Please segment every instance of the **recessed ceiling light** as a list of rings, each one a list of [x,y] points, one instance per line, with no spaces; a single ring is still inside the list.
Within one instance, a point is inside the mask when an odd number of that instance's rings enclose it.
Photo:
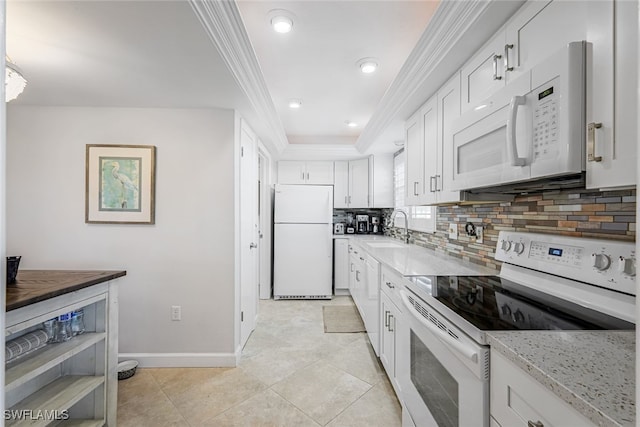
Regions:
[[[301,107],[302,103],[303,102],[299,99],[291,99],[289,102],[289,108],[294,109],[298,109]]]
[[[284,10],[271,10],[268,15],[270,20],[270,24],[276,32],[281,33],[287,33],[291,31],[293,26],[293,15],[291,12]]]
[[[369,74],[375,72],[378,66],[378,61],[374,58],[361,58],[357,63],[357,64],[362,73]]]
[[[354,128],[358,126],[358,124],[352,121],[345,121],[345,124],[349,127]]]

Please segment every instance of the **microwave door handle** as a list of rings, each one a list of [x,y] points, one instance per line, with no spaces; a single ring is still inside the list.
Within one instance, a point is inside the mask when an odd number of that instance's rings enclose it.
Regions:
[[[526,102],[525,96],[514,96],[511,101],[510,104],[509,116],[507,120],[507,153],[512,166],[526,166],[526,157],[518,157],[516,135],[516,123],[518,110],[520,105],[524,105]]]
[[[472,361],[473,363],[477,363],[478,359],[477,351],[456,340],[445,332],[441,330],[436,326],[427,321],[421,314],[417,313],[413,305],[408,299],[407,292],[401,289],[400,293],[403,303],[414,318],[424,326],[440,340],[444,344],[453,348],[461,354]]]

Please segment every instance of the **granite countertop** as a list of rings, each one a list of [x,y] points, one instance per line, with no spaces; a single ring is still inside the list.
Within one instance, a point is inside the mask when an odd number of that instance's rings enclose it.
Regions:
[[[635,426],[635,331],[515,331],[487,333],[492,350],[496,350],[513,362],[551,391],[599,426]]]
[[[11,311],[35,303],[114,279],[126,275],[126,271],[98,271],[76,270],[18,270],[17,283],[13,285],[7,285],[6,296],[6,311]]]
[[[377,260],[398,272],[401,276],[440,275],[497,275],[497,271],[493,269],[466,261],[459,258],[437,252],[431,249],[412,244],[405,244],[401,240],[386,236],[378,235],[344,235],[359,245]],[[370,245],[371,242],[391,242],[398,245],[391,247],[375,247]]]

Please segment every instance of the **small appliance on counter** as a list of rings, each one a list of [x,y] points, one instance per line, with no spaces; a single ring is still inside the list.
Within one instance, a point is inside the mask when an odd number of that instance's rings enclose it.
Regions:
[[[369,233],[369,216],[367,215],[363,215],[360,214],[356,215],[356,227],[357,233]]]
[[[345,224],[343,223],[334,223],[334,229],[333,233],[336,235],[340,235],[345,234]]]
[[[370,219],[370,232],[375,234],[381,232],[380,222],[380,218],[378,217],[372,216]]]

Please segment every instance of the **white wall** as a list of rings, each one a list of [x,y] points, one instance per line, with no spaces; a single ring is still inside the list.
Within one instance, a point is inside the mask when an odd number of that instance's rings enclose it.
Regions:
[[[203,110],[37,107],[9,106],[7,114],[8,129],[7,148],[7,246],[9,254],[22,255],[21,269],[126,269],[128,275],[120,279],[120,353],[135,356],[148,366],[166,366],[231,365],[234,359],[234,113],[230,110]],[[156,225],[85,224],[85,144],[136,144],[157,146],[156,179]],[[182,322],[171,322],[170,305],[182,305]]]

